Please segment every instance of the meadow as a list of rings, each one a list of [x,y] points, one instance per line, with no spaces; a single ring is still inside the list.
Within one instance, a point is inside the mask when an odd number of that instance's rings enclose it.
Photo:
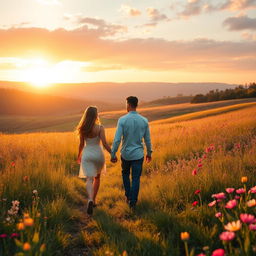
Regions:
[[[76,162],[78,138],[72,133],[40,133],[0,135],[0,255],[8,256],[15,255],[99,255],[168,255],[172,256],[191,255],[224,255],[222,250],[226,250],[226,255],[255,255],[256,245],[255,217],[256,213],[255,192],[256,156],[256,107],[254,103],[228,109],[205,110],[190,116],[180,116],[178,120],[168,119],[151,123],[151,133],[154,150],[152,163],[144,165],[139,201],[136,211],[131,211],[125,202],[121,178],[120,161],[116,164],[111,164],[107,155],[108,171],[102,174],[102,181],[98,199],[99,206],[95,209],[92,219],[87,217],[85,211],[86,199],[85,182],[77,177],[79,168]],[[110,143],[113,139],[115,128],[107,128],[107,137]],[[236,221],[231,228],[225,228],[230,221]]]

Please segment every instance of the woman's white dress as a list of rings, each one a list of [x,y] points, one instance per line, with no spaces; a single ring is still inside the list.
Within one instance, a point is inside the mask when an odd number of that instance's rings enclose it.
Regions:
[[[83,148],[80,167],[79,174],[79,178],[94,177],[96,177],[102,171],[106,168],[104,152],[102,147],[100,143],[100,138],[101,137],[98,136],[91,138],[86,138],[85,141],[85,147]]]

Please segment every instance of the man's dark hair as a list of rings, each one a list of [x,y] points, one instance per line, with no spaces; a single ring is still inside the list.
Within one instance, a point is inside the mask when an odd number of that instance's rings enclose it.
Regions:
[[[132,107],[135,108],[138,106],[138,98],[134,96],[128,96],[130,97],[126,97],[128,98],[126,99],[128,104]]]

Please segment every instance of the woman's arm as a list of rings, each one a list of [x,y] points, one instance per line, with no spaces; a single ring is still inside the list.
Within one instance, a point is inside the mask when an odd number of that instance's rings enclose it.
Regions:
[[[105,130],[103,126],[101,126],[100,129],[100,138],[105,149],[111,154],[111,148],[107,142],[106,139]]]
[[[81,159],[82,153],[84,146],[84,136],[80,135],[80,141],[79,145],[78,156],[77,161],[79,165],[81,163]]]

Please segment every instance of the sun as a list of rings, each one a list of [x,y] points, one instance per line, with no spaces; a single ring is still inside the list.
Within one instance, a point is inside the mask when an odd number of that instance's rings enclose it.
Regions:
[[[56,79],[55,74],[53,69],[49,64],[48,62],[42,59],[34,59],[27,68],[23,70],[23,80],[27,82],[33,86],[39,88],[45,88],[51,85]]]

